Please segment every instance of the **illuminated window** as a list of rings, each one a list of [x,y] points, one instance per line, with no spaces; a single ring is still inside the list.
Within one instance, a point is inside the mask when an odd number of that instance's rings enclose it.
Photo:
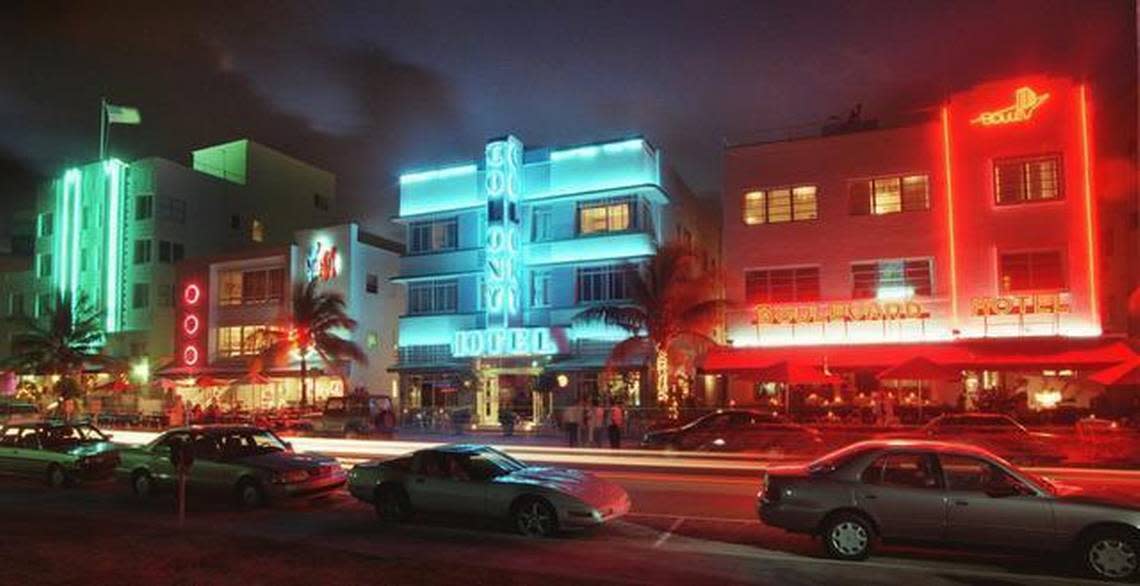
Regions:
[[[146,309],[149,305],[149,283],[134,283],[132,290],[132,309]]]
[[[259,243],[263,242],[265,237],[265,228],[263,222],[255,218],[251,222],[251,229],[250,236],[252,241]]]
[[[151,251],[152,249],[151,240],[147,239],[138,239],[134,241],[133,260],[134,264],[145,264],[151,262]]]
[[[39,254],[37,257],[37,273],[39,277],[50,277],[52,274],[53,262],[53,258],[51,254]]]
[[[8,303],[8,316],[11,317],[24,316],[24,293],[10,293]]]
[[[628,299],[629,293],[626,281],[628,268],[622,265],[604,265],[606,266],[586,267],[578,268],[576,275],[577,302],[597,302]]]
[[[899,260],[883,260],[851,264],[852,286],[852,299],[894,298],[907,298],[913,296],[930,296],[932,292],[932,259]]]
[[[410,283],[408,287],[408,313],[414,315],[452,313],[457,310],[458,292],[458,282],[454,279],[427,281]]]
[[[588,234],[604,232],[619,232],[638,227],[636,199],[627,197],[578,203],[578,218],[579,234]]]
[[[135,196],[135,220],[143,220],[150,219],[153,215],[153,196],[149,195]]]
[[[745,194],[744,201],[744,209],[743,213],[744,223],[748,225],[754,225],[766,223],[766,203],[765,192],[761,191],[753,191]]]
[[[456,217],[446,219],[415,222],[410,225],[409,229],[411,233],[409,240],[411,244],[410,252],[417,253],[435,252],[456,249],[458,245],[458,222]]]
[[[531,236],[531,240],[535,242],[547,241],[553,238],[551,220],[552,216],[550,207],[533,207],[532,215]]]
[[[1067,291],[1067,280],[1061,251],[1052,251],[1032,251],[1001,254],[999,259],[1000,269],[1000,285],[1003,293],[1033,291]]]
[[[531,307],[550,307],[550,286],[551,276],[550,272],[545,270],[539,271],[537,270],[531,273]]]
[[[38,236],[43,237],[52,235],[54,224],[54,217],[52,212],[46,212],[38,216]]]
[[[1061,164],[1059,155],[1044,156],[996,161],[994,165],[995,198],[998,205],[1007,205],[1042,201],[1057,200],[1062,198]]]
[[[281,302],[284,297],[285,273],[283,268],[267,268],[269,269],[235,270],[222,271],[219,275],[219,295],[218,304],[222,306],[245,305],[256,305]]]
[[[818,218],[817,186],[807,185],[779,188],[760,191],[745,192],[743,204],[743,219],[745,224],[752,225],[814,220]]]
[[[790,268],[747,270],[744,274],[745,288],[745,298],[748,303],[783,303],[817,301],[820,297],[819,267],[792,267]]]
[[[245,325],[241,326],[233,326],[219,327],[217,331],[217,351],[219,356],[227,358],[256,355],[265,349],[271,342],[271,338],[267,333],[267,327],[254,325]]]
[[[925,175],[905,175],[854,181],[849,184],[849,211],[851,215],[881,215],[904,212],[930,210],[929,177]]]

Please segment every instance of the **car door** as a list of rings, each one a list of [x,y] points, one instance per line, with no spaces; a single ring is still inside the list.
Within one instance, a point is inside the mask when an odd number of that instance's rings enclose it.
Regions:
[[[681,433],[679,439],[680,448],[686,450],[697,449],[712,445],[718,440],[725,441],[725,436],[729,433],[731,425],[729,413],[718,413],[706,417]]]
[[[17,445],[22,429],[14,426],[7,426],[0,433],[0,474],[11,475],[18,474],[18,464],[15,458],[17,449]]]
[[[191,437],[191,443],[194,459],[190,472],[188,485],[196,490],[217,493],[227,492],[235,487],[236,480],[240,472],[234,464],[227,463],[224,459],[220,442],[222,438],[219,434],[203,433],[193,433]]]
[[[162,487],[172,487],[176,480],[176,470],[170,458],[172,446],[190,441],[190,434],[186,432],[170,432],[149,447],[145,464],[151,475]]]
[[[856,498],[862,508],[874,516],[883,537],[901,539],[933,541],[941,540],[944,536],[946,513],[946,504],[943,484],[932,454],[918,451],[886,452],[870,464],[861,474],[860,483],[856,490]]]
[[[11,453],[11,469],[14,474],[25,476],[38,476],[46,472],[49,463],[42,453],[42,434],[40,429],[33,427],[26,427],[21,430],[15,448]]]
[[[1052,505],[1048,498],[998,464],[978,457],[943,453],[938,459],[947,487],[948,510],[947,523],[947,536],[950,541],[975,545],[1028,546],[1037,543],[1052,543],[1054,531],[1054,519]]]
[[[424,450],[415,454],[412,464],[412,472],[406,485],[408,495],[414,509],[426,512],[445,512],[448,508],[449,481],[445,476],[445,470],[446,462],[443,453],[433,450]]]

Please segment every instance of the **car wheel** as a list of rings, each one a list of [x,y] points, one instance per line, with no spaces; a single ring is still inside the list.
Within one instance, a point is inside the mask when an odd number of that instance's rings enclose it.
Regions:
[[[150,473],[144,470],[134,472],[131,478],[131,486],[133,494],[140,499],[147,499],[153,496],[155,492],[154,480]]]
[[[1118,529],[1108,529],[1095,532],[1083,541],[1079,552],[1085,568],[1092,576],[1101,579],[1119,581],[1128,580],[1136,576],[1140,567],[1140,538],[1126,530]]]
[[[830,557],[843,560],[856,561],[866,559],[870,554],[873,546],[874,530],[868,519],[861,515],[853,513],[839,513],[828,519],[824,524],[821,533],[826,552]]]
[[[528,537],[548,537],[554,535],[558,529],[558,522],[556,510],[545,499],[534,497],[522,499],[513,509],[513,518],[515,526],[519,533]]]
[[[374,506],[377,517],[381,522],[398,522],[406,520],[410,516],[411,508],[407,495],[402,488],[392,485],[385,485],[377,488],[374,499]]]
[[[237,503],[242,509],[253,509],[261,507],[265,504],[265,495],[263,490],[257,482],[251,479],[244,479],[237,484],[235,491]]]
[[[54,489],[63,488],[67,483],[68,479],[66,473],[62,467],[57,464],[52,464],[47,468],[46,478],[46,482],[49,487]]]

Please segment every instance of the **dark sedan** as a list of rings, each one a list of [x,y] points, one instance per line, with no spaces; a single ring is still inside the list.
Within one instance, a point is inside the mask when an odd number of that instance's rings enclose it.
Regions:
[[[855,444],[827,455],[808,465],[769,468],[758,495],[758,514],[764,523],[794,532],[820,535],[829,556],[847,560],[861,560],[871,554],[875,540],[929,542],[954,546],[1021,549],[1072,554],[1094,577],[1122,581],[1136,576],[1140,564],[1140,500],[1134,495],[1114,494],[1058,484],[1018,468],[990,452],[970,445],[918,440],[874,440]]]
[[[787,422],[777,415],[767,412],[740,409],[718,410],[679,426],[653,430],[644,435],[642,447],[684,451],[720,451],[727,452],[754,451],[798,453],[820,452],[822,440],[817,430],[798,424]]]
[[[0,431],[0,473],[43,479],[49,486],[58,487],[78,481],[94,481],[110,478],[119,462],[119,452],[106,435],[88,423],[46,422],[6,425]]]
[[[880,439],[931,439],[971,444],[983,448],[1022,465],[1040,465],[1057,464],[1064,459],[1056,436],[1049,433],[1031,431],[1009,416],[995,413],[959,413],[939,416],[918,430],[885,436]]]

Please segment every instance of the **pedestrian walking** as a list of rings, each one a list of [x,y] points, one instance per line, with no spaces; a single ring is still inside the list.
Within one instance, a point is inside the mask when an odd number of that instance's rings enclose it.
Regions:
[[[606,411],[599,401],[595,399],[592,404],[590,415],[589,429],[590,433],[590,443],[592,447],[599,448],[604,444],[602,439],[606,429]]]
[[[611,449],[621,449],[621,436],[625,420],[624,413],[622,406],[619,402],[615,402],[609,409],[609,423],[608,428],[609,444]]]
[[[562,420],[563,428],[567,436],[567,445],[570,447],[577,447],[579,442],[579,423],[581,418],[579,413],[580,408],[577,402],[564,407],[562,414]]]

